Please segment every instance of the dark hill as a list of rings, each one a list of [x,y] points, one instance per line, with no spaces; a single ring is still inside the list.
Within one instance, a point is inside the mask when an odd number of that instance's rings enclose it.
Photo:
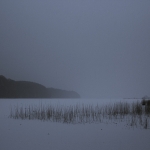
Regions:
[[[26,81],[16,81],[9,79],[5,78],[4,76],[0,75],[0,98],[79,98],[80,96],[79,94],[73,91],[69,91],[58,89],[51,88],[47,88],[44,86],[40,84],[32,82]]]
[[[48,92],[49,93],[51,97],[56,98],[80,98],[80,95],[77,93],[73,91],[68,91],[59,89],[51,88],[47,88]]]

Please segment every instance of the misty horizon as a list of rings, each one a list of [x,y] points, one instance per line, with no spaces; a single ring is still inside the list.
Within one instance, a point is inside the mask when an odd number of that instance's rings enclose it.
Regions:
[[[66,91],[72,91],[74,90],[66,89],[61,89],[58,87],[48,87],[38,82],[36,82],[25,80],[14,80],[10,78],[6,78],[5,76],[1,75],[0,76],[2,76],[7,79],[9,80],[18,81],[22,81],[34,83],[44,86],[45,88],[58,89],[59,91],[59,89],[63,91],[63,90]],[[116,97],[114,98],[119,98],[132,99],[139,99],[144,98],[149,99],[149,96],[147,95],[145,95],[141,97]],[[87,96],[83,97],[82,96],[79,98],[94,98],[92,97],[85,97]],[[113,98],[111,97],[97,97],[100,98]],[[77,92],[79,95],[81,94],[76,91],[73,92]],[[96,97],[95,96],[95,98],[96,98]]]
[[[38,0],[26,1],[21,1],[16,0],[8,2],[2,0],[0,3],[0,16],[1,20],[0,33],[0,74],[8,78],[18,81],[29,81],[38,83],[45,86],[78,92],[82,98],[140,98],[146,95],[150,96],[150,72],[149,68],[150,60],[150,8],[149,10],[150,1],[143,1],[139,0],[135,1],[109,1],[105,0],[99,1],[92,1],[88,0],[84,1],[70,1],[66,0],[50,1],[45,0],[43,1]]]

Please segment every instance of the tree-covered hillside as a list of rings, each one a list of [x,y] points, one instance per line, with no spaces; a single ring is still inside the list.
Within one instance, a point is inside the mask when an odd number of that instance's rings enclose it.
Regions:
[[[32,82],[26,81],[16,81],[9,79],[5,78],[4,76],[0,75],[0,98],[79,98],[80,96],[79,94],[73,91],[69,91],[58,89],[51,88],[47,88],[44,86],[40,84]]]

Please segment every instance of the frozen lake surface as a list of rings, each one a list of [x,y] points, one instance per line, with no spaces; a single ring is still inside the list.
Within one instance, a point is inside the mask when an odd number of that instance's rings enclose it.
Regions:
[[[91,150],[91,149],[96,150],[102,149],[103,150],[132,150],[134,149],[139,150],[143,149],[145,150],[149,150],[150,144],[149,140],[150,138],[150,129],[143,129],[143,127],[134,127],[126,125],[126,122],[122,121],[123,122],[118,122],[112,121],[111,123],[108,121],[100,123],[71,124],[56,122],[36,120],[29,120],[13,119],[9,117],[10,113],[10,108],[18,106],[39,105],[41,104],[45,106],[48,105],[55,106],[59,105],[60,106],[72,106],[77,104],[80,105],[85,104],[83,105],[89,104],[94,106],[98,104],[101,105],[105,105],[110,104],[116,102],[126,102],[131,103],[138,100],[132,99],[134,100],[128,99],[0,99],[0,149],[3,150],[50,150],[48,149],[57,150]]]

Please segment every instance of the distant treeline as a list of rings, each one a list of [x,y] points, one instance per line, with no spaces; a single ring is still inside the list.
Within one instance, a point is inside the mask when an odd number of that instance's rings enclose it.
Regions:
[[[0,98],[80,98],[80,96],[77,92],[73,91],[68,91],[59,89],[51,88],[47,88],[44,86],[40,84],[32,82],[26,81],[16,81],[9,79],[5,78],[4,76],[0,75]]]

